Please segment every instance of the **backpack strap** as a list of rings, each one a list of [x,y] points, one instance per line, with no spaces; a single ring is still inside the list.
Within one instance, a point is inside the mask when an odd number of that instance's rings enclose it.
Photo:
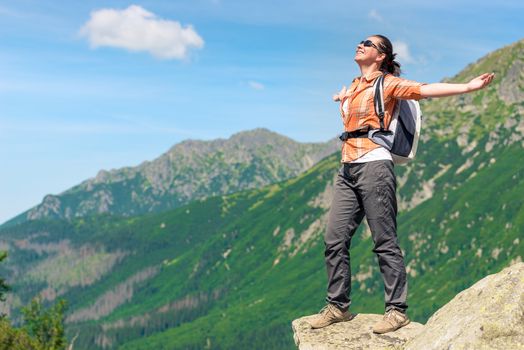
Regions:
[[[375,113],[378,115],[380,123],[380,131],[385,131],[384,120],[384,94],[383,90],[384,78],[384,74],[376,78],[374,85],[373,84],[374,90],[374,101]]]

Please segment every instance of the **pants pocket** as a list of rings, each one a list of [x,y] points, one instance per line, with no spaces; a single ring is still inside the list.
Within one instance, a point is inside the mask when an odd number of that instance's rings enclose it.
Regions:
[[[372,209],[373,213],[370,216],[375,218],[389,216],[396,212],[396,192],[395,177],[391,162],[389,161],[378,161],[373,165],[372,172],[373,173],[368,175],[373,178],[373,183],[369,190],[371,193]]]
[[[386,215],[387,211],[388,201],[388,190],[384,184],[380,184],[376,186],[375,191],[375,204],[379,215],[382,216]]]

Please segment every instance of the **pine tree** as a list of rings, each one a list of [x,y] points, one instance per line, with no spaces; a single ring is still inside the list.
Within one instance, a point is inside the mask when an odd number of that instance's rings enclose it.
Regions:
[[[21,309],[24,316],[24,326],[20,329],[12,327],[9,320],[5,315],[1,315],[0,320],[0,350],[65,350],[67,345],[67,340],[65,336],[64,323],[64,313],[66,306],[66,301],[62,299],[50,308],[44,309],[40,298],[33,298],[28,306]],[[4,279],[0,277],[0,302],[5,302],[5,293],[10,290]],[[7,252],[0,252],[0,264],[7,256]]]
[[[59,301],[53,306],[48,309],[43,309],[41,300],[38,298],[33,298],[27,307],[22,308],[25,323],[24,328],[29,335],[35,339],[38,343],[42,345],[44,349],[53,350],[65,349],[67,342],[64,329],[64,311],[67,303],[63,299]]]
[[[4,302],[5,300],[5,294],[8,290],[9,292],[9,286],[5,283],[4,279],[0,277],[0,302]],[[5,252],[0,252],[0,264],[7,256],[7,252],[3,251]],[[5,315],[0,314],[0,318],[1,318],[5,317]]]

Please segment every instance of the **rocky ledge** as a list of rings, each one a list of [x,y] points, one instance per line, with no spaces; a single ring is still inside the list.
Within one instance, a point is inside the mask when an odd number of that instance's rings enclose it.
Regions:
[[[380,350],[435,350],[476,349],[524,350],[524,262],[519,262],[495,274],[489,275],[455,296],[451,301],[434,313],[425,325],[414,322],[396,331],[380,335],[372,333],[372,327],[383,315],[371,314],[358,314],[351,321],[334,324],[321,329],[311,329],[306,321],[312,314],[292,321],[295,342],[300,350],[355,350],[359,349]]]
[[[371,331],[374,324],[382,319],[383,315],[373,314],[357,314],[351,321],[336,323],[321,329],[311,329],[306,320],[314,315],[303,317],[292,322],[292,327],[294,331],[294,339],[300,350],[339,350],[390,349],[400,349],[402,345],[419,333],[422,329],[423,325],[419,323],[413,322],[395,332],[383,334],[376,334]]]

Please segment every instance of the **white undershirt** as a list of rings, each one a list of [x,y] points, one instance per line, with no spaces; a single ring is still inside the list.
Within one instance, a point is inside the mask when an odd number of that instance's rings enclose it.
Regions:
[[[381,146],[377,148],[352,161],[349,162],[352,163],[363,163],[378,160],[392,160],[392,158],[390,152],[385,148]]]

